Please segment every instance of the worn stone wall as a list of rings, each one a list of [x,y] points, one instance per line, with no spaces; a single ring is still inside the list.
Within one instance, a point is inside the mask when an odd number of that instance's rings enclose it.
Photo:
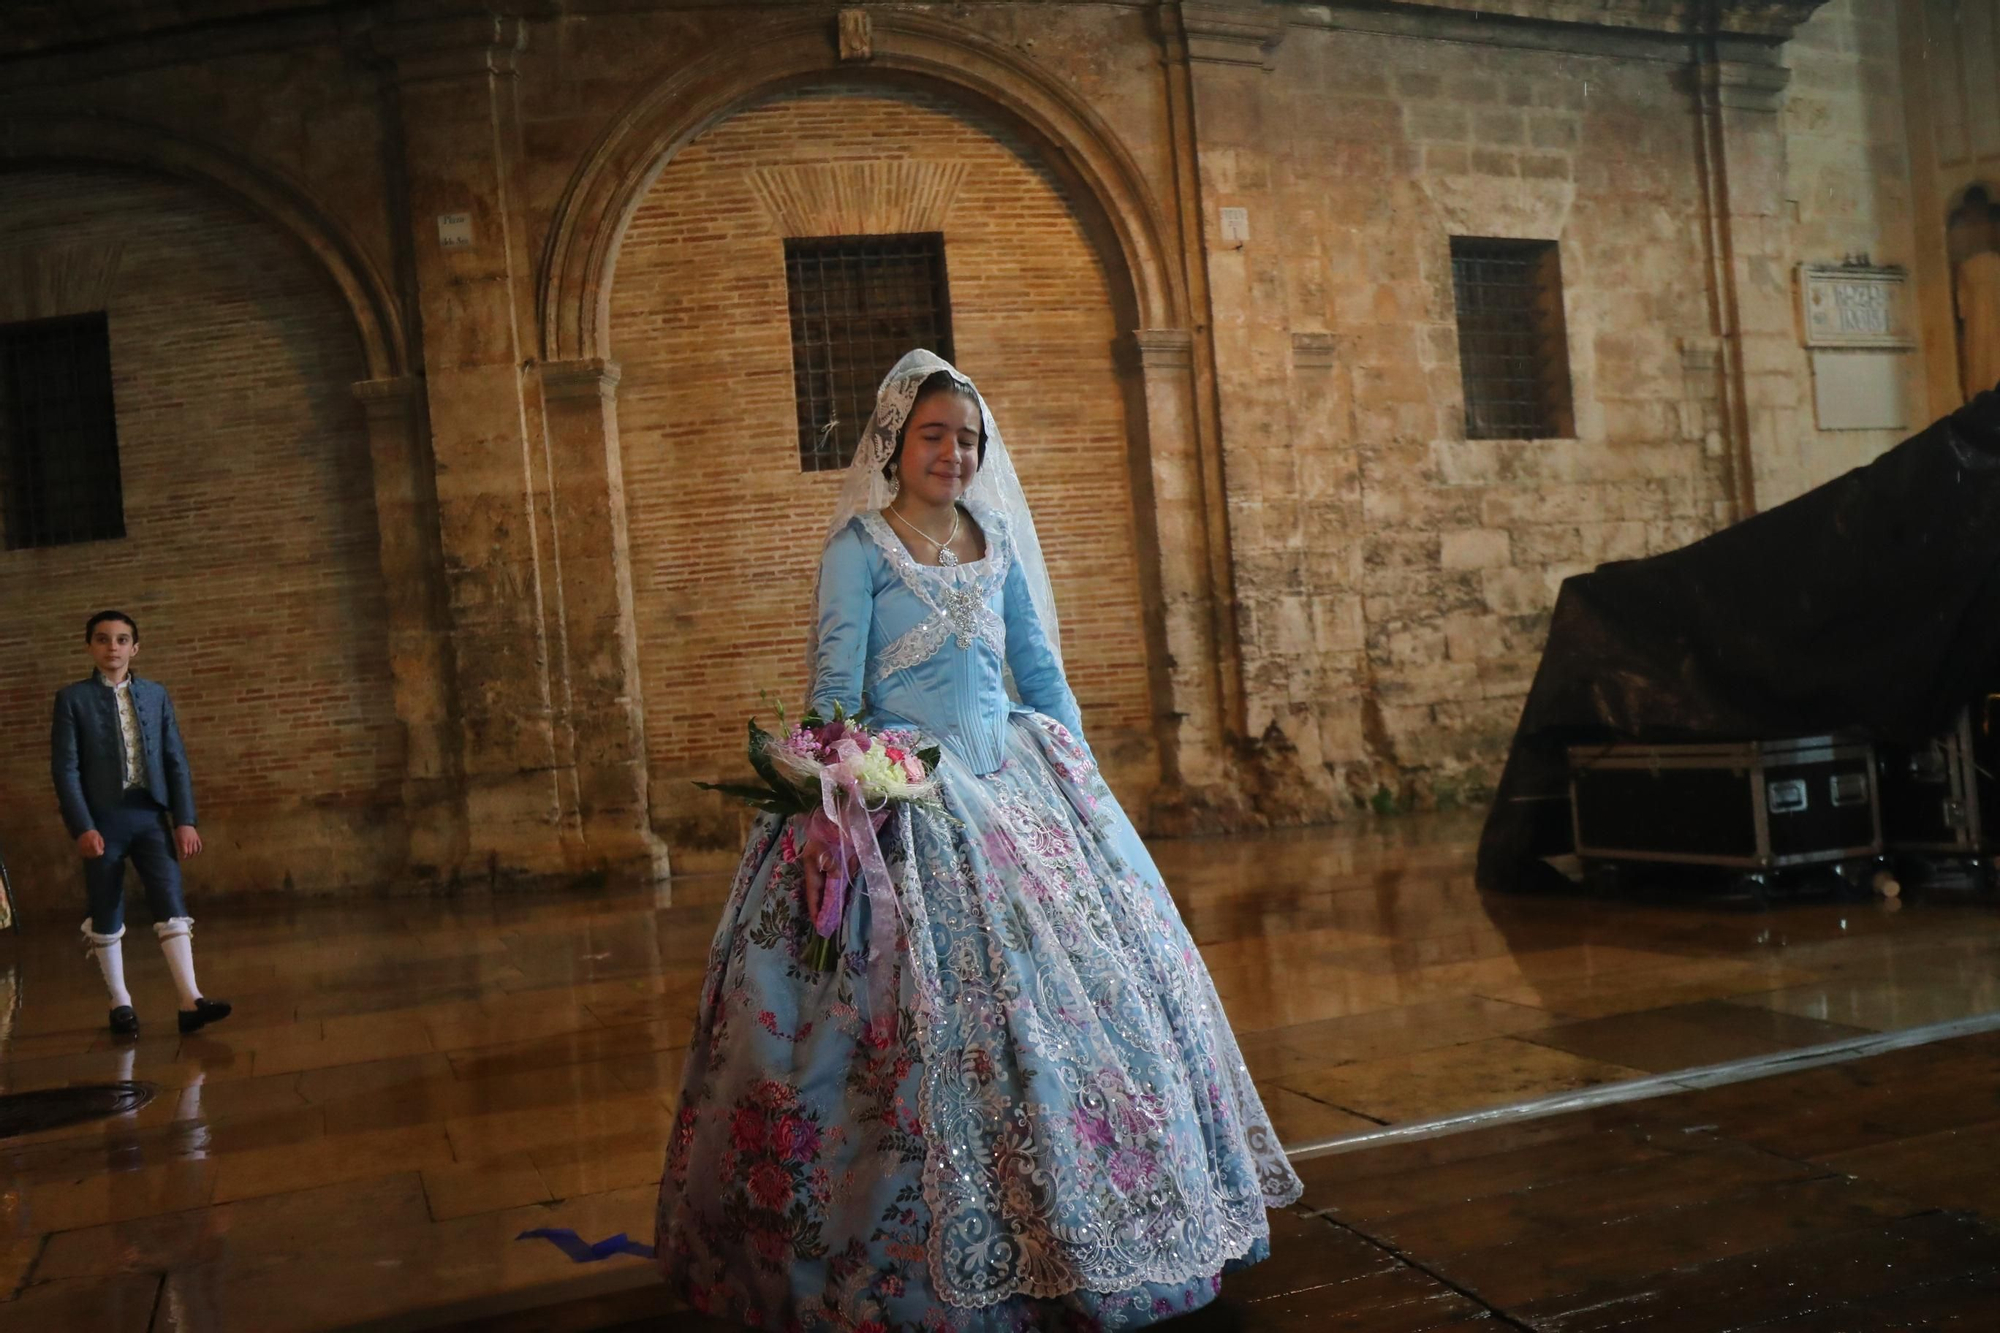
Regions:
[[[1792,76],[1781,113],[1786,167],[1783,189],[1790,250],[1797,262],[1832,263],[1865,256],[1870,263],[1912,269],[1915,262],[1909,136],[1903,109],[1902,56],[1894,6],[1874,0],[1833,0],[1802,26],[1786,50]],[[1756,499],[1760,508],[1772,507],[1879,455],[1933,418],[1923,388],[1924,357],[1920,351],[1869,353],[1892,362],[1908,406],[1909,429],[1824,430],[1815,418],[1813,370],[1795,320],[1770,339],[1768,355],[1757,359],[1756,401],[1772,416],[1771,448],[1757,458]]]
[[[121,172],[50,169],[10,175],[0,199],[0,249],[43,275],[37,286],[0,289],[0,321],[104,309],[108,312],[126,527],[125,539],[0,553],[0,605],[6,608],[0,658],[0,839],[17,884],[43,908],[66,903],[79,864],[56,813],[48,775],[49,716],[54,690],[91,672],[80,631],[90,613],[114,605],[139,619],[143,643],[134,669],[169,685],[188,746],[209,854],[192,870],[192,886],[329,891],[399,873],[397,776],[402,742],[389,694],[384,605],[368,454],[348,385],[362,373],[351,322],[324,280],[269,228],[187,187]]]
[[[1211,237],[1236,573],[1252,737],[1296,762],[1296,780],[1322,792],[1322,805],[1475,799],[1491,780],[1530,678],[1559,581],[1604,560],[1634,557],[1684,544],[1717,524],[1726,483],[1704,443],[1709,386],[1684,355],[1708,345],[1709,313],[1702,285],[1701,207],[1690,113],[1666,63],[1552,52],[1509,52],[1400,37],[1293,29],[1274,68],[1220,68],[1202,86],[1204,183],[1215,205],[1249,210],[1251,238],[1239,247]],[[1520,441],[1465,439],[1450,256],[1452,235],[1545,239],[1560,243],[1576,438]]]
[[[712,826],[736,842],[738,815],[691,790],[688,782],[742,770],[742,725],[768,691],[791,706],[804,695],[805,621],[822,529],[843,475],[799,471],[783,238],[936,230],[943,232],[957,362],[982,385],[1032,499],[1060,604],[1068,669],[1091,738],[1129,800],[1144,801],[1159,770],[1151,748],[1123,408],[1111,362],[1114,328],[1102,273],[1062,191],[1007,132],[935,96],[838,89],[790,94],[737,114],[679,153],[655,182],[623,238],[613,302],[612,347],[622,368],[618,420],[624,451],[656,820],[686,846]]]

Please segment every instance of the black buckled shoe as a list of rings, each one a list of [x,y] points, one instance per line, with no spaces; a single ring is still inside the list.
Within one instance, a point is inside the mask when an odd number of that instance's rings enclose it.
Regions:
[[[134,1008],[128,1005],[112,1008],[109,1013],[109,1027],[114,1036],[124,1038],[136,1038],[140,1031],[140,1025]]]
[[[179,1011],[178,1018],[179,1031],[183,1034],[192,1034],[206,1026],[229,1017],[233,1007],[227,1002],[199,998],[193,1011]]]

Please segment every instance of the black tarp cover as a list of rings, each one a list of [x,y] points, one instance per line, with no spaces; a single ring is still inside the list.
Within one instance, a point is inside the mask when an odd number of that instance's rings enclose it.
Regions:
[[[1482,836],[1477,867],[1480,887],[1502,891],[1554,886],[1559,880],[1541,858],[1572,850],[1565,751],[1570,744],[1622,741],[1703,741],[1793,737],[1847,730],[1883,740],[1918,741],[1941,732],[1955,709],[1990,684],[2000,663],[2000,393],[1988,392],[1865,466],[1687,547],[1645,559],[1612,563],[1563,582],[1545,645]]]

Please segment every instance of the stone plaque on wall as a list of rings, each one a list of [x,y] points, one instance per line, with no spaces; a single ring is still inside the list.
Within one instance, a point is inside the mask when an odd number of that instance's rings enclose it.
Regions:
[[[1816,423],[1821,430],[1907,429],[1910,421],[1910,398],[1905,373],[1905,357],[1896,353],[1873,350],[1816,349],[1811,352]]]
[[[1858,349],[1907,349],[1913,347],[1906,274],[1901,268],[1803,264],[1800,268],[1800,294],[1806,347],[1816,348]]]
[[[1804,264],[1799,267],[1799,290],[1804,341],[1812,362],[1816,425],[1822,431],[1907,429],[1910,415],[1906,352],[1914,346],[1906,272],[1898,267]]]

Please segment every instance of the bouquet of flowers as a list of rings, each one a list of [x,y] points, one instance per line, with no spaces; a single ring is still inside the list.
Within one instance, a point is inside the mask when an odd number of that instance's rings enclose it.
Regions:
[[[787,817],[779,852],[787,864],[799,860],[806,845],[815,841],[827,850],[830,860],[814,925],[816,936],[805,957],[808,966],[831,971],[840,956],[835,940],[857,869],[893,920],[894,896],[875,834],[897,803],[941,804],[935,770],[941,753],[936,746],[919,749],[916,739],[897,730],[875,730],[836,704],[831,720],[810,711],[788,730],[780,708],[780,736],[765,732],[753,718],[748,725],[748,757],[760,783],[696,783],[698,787],[734,797],[760,809]]]

